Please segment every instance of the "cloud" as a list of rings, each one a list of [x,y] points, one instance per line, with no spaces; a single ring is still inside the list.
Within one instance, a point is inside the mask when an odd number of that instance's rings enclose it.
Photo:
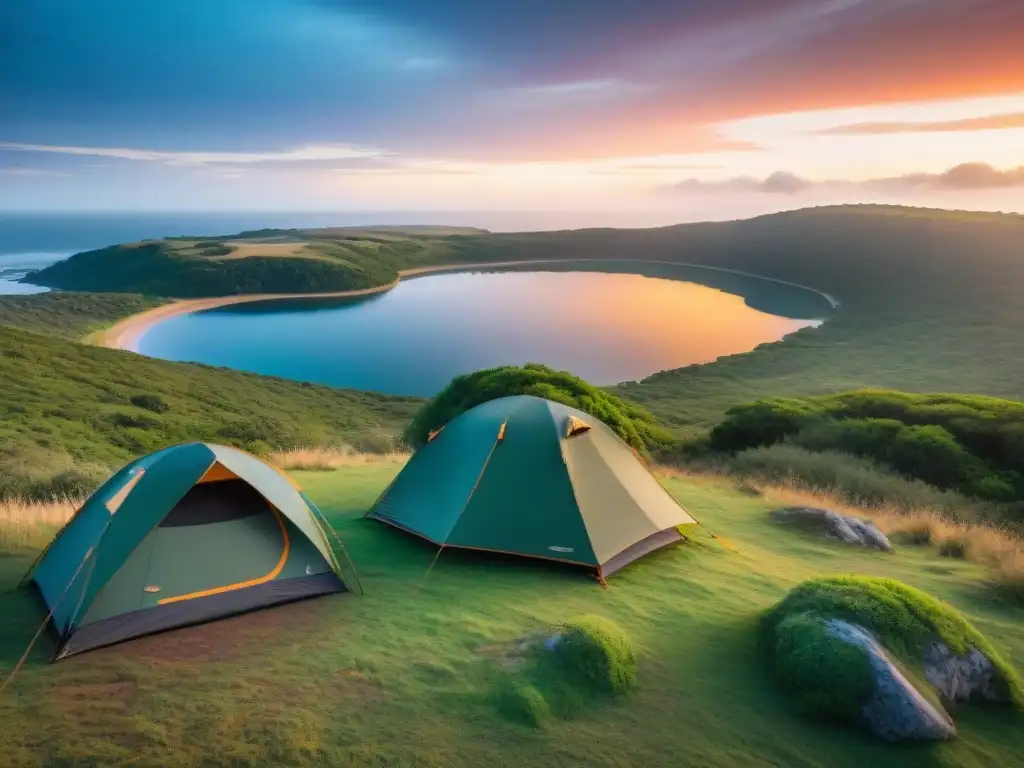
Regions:
[[[923,179],[924,184],[950,188],[963,189],[1003,188],[1007,187],[1024,186],[1024,166],[1006,170],[1000,170],[983,163],[968,163],[959,165],[942,174],[932,177],[925,175]],[[908,179],[920,179],[920,175],[909,177],[902,177]]]
[[[68,173],[39,168],[23,167],[0,167],[0,176],[39,177],[67,177],[72,175]]]
[[[503,106],[523,107],[538,106],[561,106],[568,103],[593,102],[602,102],[620,99],[648,92],[652,87],[631,82],[621,78],[600,78],[594,79],[551,83],[491,90],[486,97],[486,101]]]
[[[924,122],[865,122],[836,126],[813,132],[817,135],[866,135],[908,133],[952,132],[1011,129],[1024,128],[1024,113],[1010,113],[955,120]]]
[[[863,190],[893,192],[1001,189],[1024,186],[1024,166],[1001,170],[984,163],[964,163],[941,173],[918,173],[863,180],[833,180],[813,181],[785,171],[778,171],[763,179],[740,177],[717,181],[686,179],[670,186],[668,190],[676,192],[739,192],[781,195],[796,195],[813,190]]]
[[[102,157],[138,161],[156,162],[174,165],[244,164],[273,163],[303,163],[347,160],[380,157],[382,152],[343,145],[307,146],[272,152],[212,152],[170,151],[109,147],[63,146],[0,141],[0,151],[32,152],[51,153],[77,156]]]

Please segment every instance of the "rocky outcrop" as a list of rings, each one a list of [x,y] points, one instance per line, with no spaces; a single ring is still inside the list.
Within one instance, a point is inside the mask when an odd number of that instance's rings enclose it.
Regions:
[[[864,628],[838,619],[825,621],[828,632],[839,640],[862,648],[868,655],[874,677],[874,691],[869,699],[862,704],[860,713],[865,726],[874,734],[888,741],[929,740],[943,740],[953,738],[956,734],[955,724],[944,710],[924,697],[893,663],[883,646]]]
[[[1007,699],[995,685],[996,675],[995,670],[990,660],[977,649],[972,649],[964,656],[958,656],[940,640],[935,640],[927,649],[924,656],[924,673],[927,680],[947,702],[960,702],[978,698],[990,701],[1002,702]]]
[[[830,510],[810,507],[789,507],[772,511],[771,516],[775,522],[821,533],[825,537],[853,545],[874,548],[886,551],[892,551],[892,545],[888,539],[873,523],[850,516],[845,516]]]

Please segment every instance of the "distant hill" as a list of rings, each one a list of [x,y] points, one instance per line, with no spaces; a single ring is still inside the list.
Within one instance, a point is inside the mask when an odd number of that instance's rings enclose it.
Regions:
[[[394,282],[401,268],[443,261],[447,257],[457,259],[447,241],[458,236],[485,235],[483,230],[463,228],[417,226],[278,230],[265,229],[218,237],[179,237],[117,245],[81,253],[26,276],[26,281],[53,288],[82,291],[126,292],[180,298],[189,298],[254,293],[288,293],[327,292],[370,288]]]

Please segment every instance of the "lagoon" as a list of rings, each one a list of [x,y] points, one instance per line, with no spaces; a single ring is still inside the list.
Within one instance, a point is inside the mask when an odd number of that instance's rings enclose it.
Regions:
[[[198,362],[304,381],[402,395],[432,396],[454,376],[495,365],[540,362],[603,385],[642,378],[658,371],[711,361],[721,356],[745,352],[800,329],[820,324],[833,311],[829,299],[811,290],[759,278],[703,268],[653,264],[580,262],[569,264],[434,274],[405,280],[388,292],[366,297],[293,299],[237,304],[170,318],[151,327],[138,343],[138,352],[163,359]]]

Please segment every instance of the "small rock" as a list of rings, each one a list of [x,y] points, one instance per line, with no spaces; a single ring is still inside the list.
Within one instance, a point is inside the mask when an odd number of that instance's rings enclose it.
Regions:
[[[562,635],[558,633],[545,640],[544,644],[544,648],[549,651],[553,651],[561,641]]]
[[[829,633],[843,641],[867,650],[875,681],[875,693],[862,705],[861,714],[866,726],[875,734],[888,741],[923,740],[943,740],[953,738],[956,734],[955,725],[947,713],[927,700],[894,665],[879,642],[865,628],[837,619],[825,621]]]
[[[989,659],[977,649],[972,648],[966,656],[957,656],[941,640],[934,640],[924,653],[925,676],[929,683],[935,687],[946,701],[953,702],[966,701],[977,696],[989,701],[1003,701],[1005,697],[1000,695],[995,684],[995,671]]]
[[[771,516],[777,523],[792,524],[823,533],[825,537],[838,540],[849,544],[880,549],[886,551],[892,551],[892,546],[889,540],[873,523],[850,516],[844,516],[830,510],[810,507],[789,507],[772,511]]]

